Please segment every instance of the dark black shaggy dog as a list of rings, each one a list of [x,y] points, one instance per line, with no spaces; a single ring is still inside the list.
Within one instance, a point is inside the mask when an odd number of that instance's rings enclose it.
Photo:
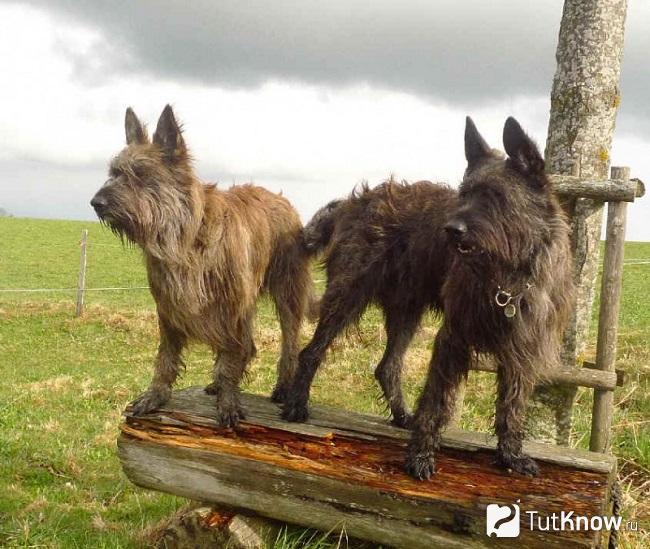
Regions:
[[[388,346],[375,372],[397,425],[411,425],[400,387],[403,355],[427,307],[443,313],[444,321],[438,332],[427,381],[412,422],[413,432],[408,451],[406,470],[417,479],[428,479],[433,472],[435,454],[440,442],[440,433],[452,415],[457,387],[478,355],[490,354],[498,365],[495,433],[498,437],[498,459],[502,466],[526,474],[537,474],[536,463],[522,452],[524,407],[536,381],[545,369],[558,365],[561,334],[572,303],[573,287],[568,225],[544,173],[544,162],[537,148],[512,117],[506,121],[503,136],[507,159],[487,145],[468,117],[465,135],[465,149],[468,166],[459,191],[425,181],[409,185],[389,181],[371,190],[365,188],[344,201],[330,203],[317,214],[305,230],[307,246],[326,249],[327,288],[321,304],[320,317],[314,337],[299,356],[299,365],[282,417],[293,422],[306,419],[310,385],[330,343],[349,324],[357,320],[371,301],[384,309]]]

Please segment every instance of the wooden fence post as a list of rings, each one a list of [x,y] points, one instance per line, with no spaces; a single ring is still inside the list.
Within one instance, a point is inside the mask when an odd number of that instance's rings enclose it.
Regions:
[[[87,247],[88,229],[83,229],[80,244],[80,265],[79,269],[78,282],[76,306],[76,317],[80,317],[83,312],[83,308],[85,288],[86,264],[86,251]]]
[[[623,267],[627,203],[622,201],[608,203],[605,252],[602,277],[600,310],[599,315],[596,368],[605,371],[614,371],[615,365]],[[590,450],[603,453],[609,449],[611,437],[610,433],[614,404],[614,391],[595,390],[590,443]],[[611,167],[611,179],[630,180],[630,169],[625,167]]]

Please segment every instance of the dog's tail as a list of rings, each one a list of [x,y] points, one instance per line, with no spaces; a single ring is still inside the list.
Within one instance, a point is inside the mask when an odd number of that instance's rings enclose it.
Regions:
[[[312,218],[303,229],[303,240],[305,249],[310,257],[315,257],[322,253],[327,247],[331,239],[334,229],[336,218],[336,211],[344,200],[333,200],[316,212]],[[319,318],[320,304],[320,298],[312,291],[308,301],[306,313],[307,318],[311,321],[315,321]]]
[[[305,246],[310,255],[314,256],[325,250],[329,243],[334,230],[337,209],[345,201],[341,200],[333,200],[316,212],[312,218],[303,229],[304,241]]]

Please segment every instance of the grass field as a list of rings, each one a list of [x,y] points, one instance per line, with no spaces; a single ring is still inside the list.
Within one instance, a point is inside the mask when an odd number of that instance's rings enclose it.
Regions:
[[[74,291],[15,293],[0,292],[0,547],[137,547],[146,543],[141,532],[184,504],[185,500],[134,488],[123,476],[114,451],[117,429],[123,407],[147,386],[158,339],[154,306],[147,290],[88,292],[84,318],[74,319]],[[650,266],[637,261],[650,258],[650,244],[627,244],[618,367],[629,371],[629,383],[616,391],[617,410],[613,429],[614,451],[620,460],[626,519],[637,519],[645,532],[626,534],[623,547],[650,547]],[[87,288],[146,286],[146,277],[138,251],[124,248],[114,236],[94,223],[0,218],[0,289],[72,288],[76,285],[81,228],[89,228]],[[381,355],[385,338],[379,312],[370,310],[359,327],[334,345],[312,391],[314,401],[375,413],[383,413],[372,372]],[[247,391],[267,394],[272,386],[279,345],[279,330],[269,303],[263,302],[259,309],[256,341],[259,352],[244,386]],[[471,373],[462,420],[463,427],[489,432],[493,411],[492,377],[488,374]],[[423,381],[435,329],[432,319],[426,319],[408,354],[405,389],[412,404]],[[208,350],[198,345],[185,356],[188,368],[179,385],[206,384],[212,364]],[[578,396],[573,444],[587,446],[592,392],[583,389]],[[290,536],[276,542],[276,546],[292,546]],[[592,338],[588,353],[592,358],[595,351]]]

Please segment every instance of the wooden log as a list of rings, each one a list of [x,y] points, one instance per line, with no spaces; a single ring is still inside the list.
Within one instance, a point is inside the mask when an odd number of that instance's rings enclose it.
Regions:
[[[543,383],[564,385],[571,386],[579,386],[609,391],[613,391],[619,382],[619,378],[616,372],[585,368],[572,368],[564,367],[548,371],[542,380]],[[480,361],[472,366],[472,370],[496,373],[498,369],[494,363],[485,361]]]
[[[216,427],[214,400],[198,386],[175,392],[170,402],[156,413],[134,418],[127,410],[118,443],[118,451],[126,475],[134,484],[202,501],[250,510],[267,517],[327,531],[345,530],[351,536],[397,547],[420,548],[469,548],[494,546],[494,540],[486,536],[485,509],[489,503],[511,504],[518,501],[521,508],[521,533],[519,538],[498,540],[503,547],[592,547],[605,542],[606,535],[591,531],[542,532],[529,530],[527,511],[538,511],[543,518],[562,511],[589,516],[610,514],[611,485],[615,477],[616,461],[612,456],[531,443],[525,449],[538,460],[541,474],[534,479],[501,470],[494,465],[494,440],[487,435],[455,431],[445,433],[437,462],[437,473],[430,481],[418,482],[402,472],[408,432],[389,425],[386,419],[320,406],[312,406],[310,421],[300,425],[279,420],[279,407],[263,396],[242,395],[248,418],[235,431]]]
[[[623,269],[627,204],[623,202],[609,202],[608,207],[605,253],[602,278],[597,345],[596,368],[604,372],[614,372],[615,368],[618,326]],[[594,394],[590,447],[592,451],[603,452],[609,449],[611,435],[611,425],[614,406],[613,402],[614,396],[612,392],[597,390]],[[628,179],[630,175],[630,168],[612,168],[612,178]]]
[[[645,188],[641,180],[619,179],[615,179],[612,175],[612,179],[602,181],[586,179],[575,176],[559,175],[548,175],[555,191],[558,195],[577,198],[589,198],[601,201],[620,201],[633,202],[635,199],[643,196],[645,192]]]

